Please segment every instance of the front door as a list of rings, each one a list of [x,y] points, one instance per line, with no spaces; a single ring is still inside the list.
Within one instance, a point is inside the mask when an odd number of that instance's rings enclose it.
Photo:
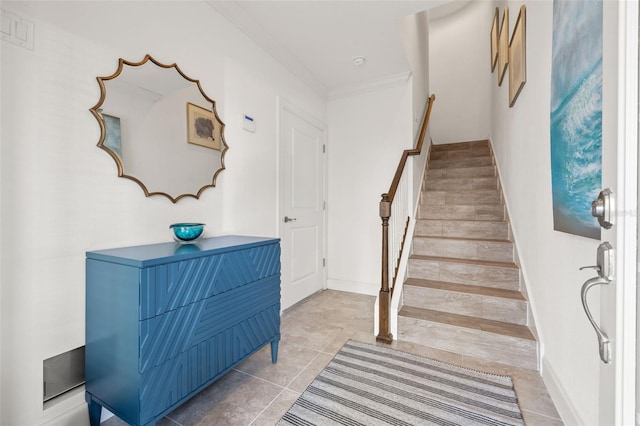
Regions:
[[[602,175],[603,187],[613,191],[615,213],[613,226],[609,229],[602,229],[602,241],[610,241],[614,250],[613,281],[608,285],[600,286],[600,325],[611,341],[611,360],[609,364],[600,363],[600,425],[635,425],[636,335],[636,302],[637,260],[636,256],[638,241],[637,230],[637,197],[638,179],[637,175],[638,155],[637,147],[638,111],[638,2],[619,2],[618,6],[623,9],[618,15],[618,28],[621,47],[618,60],[619,75],[618,88],[618,138],[607,139],[603,134],[603,164]],[[595,292],[591,300],[595,304],[597,299]]]
[[[280,229],[282,253],[282,308],[284,309],[325,287],[324,261],[325,233],[324,174],[325,126],[283,101],[280,106],[280,184],[281,202]]]

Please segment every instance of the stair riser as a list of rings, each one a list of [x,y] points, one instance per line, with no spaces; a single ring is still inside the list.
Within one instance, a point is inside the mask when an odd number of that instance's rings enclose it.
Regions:
[[[497,176],[496,171],[494,166],[482,166],[480,167],[471,167],[444,169],[433,169],[429,168],[427,171],[426,176],[427,181],[441,179],[471,178],[478,177],[493,177]]]
[[[438,281],[474,285],[512,290],[519,290],[519,273],[517,268],[513,268],[489,265],[481,265],[434,260],[430,260],[411,258],[409,262],[409,277]]]
[[[429,169],[458,168],[472,167],[487,166],[493,166],[493,159],[490,155],[485,157],[466,158],[451,160],[434,160],[429,162]]]
[[[521,300],[458,292],[408,285],[403,286],[403,305],[426,309],[441,311],[462,315],[470,316],[521,325],[527,325],[527,301]]]
[[[465,355],[533,370],[537,370],[537,345],[535,341],[500,335],[473,329],[443,324],[412,318],[400,316],[398,320],[399,340],[428,345],[440,349]]]
[[[503,262],[513,262],[513,244],[510,242],[486,241],[466,240],[454,240],[438,238],[420,237],[416,237],[413,241],[413,253],[417,255],[433,256],[451,258],[481,260]]]
[[[477,147],[469,149],[458,150],[436,151],[432,151],[430,154],[430,160],[444,160],[465,159],[469,158],[490,156],[491,154],[490,148],[487,146],[482,147]]]
[[[430,191],[430,190],[423,193],[420,204],[437,206],[442,205],[492,205],[501,204],[502,200],[499,191],[495,190],[468,191],[464,192],[442,191]]]
[[[420,205],[418,219],[442,219],[465,220],[490,220],[501,221],[505,219],[504,208],[502,205],[469,206],[456,205],[452,206],[432,205]]]
[[[426,220],[425,220],[416,221],[415,236],[437,236],[448,237],[471,238],[502,239],[508,239],[509,234],[508,230],[508,226],[506,222],[487,222],[465,221]]]

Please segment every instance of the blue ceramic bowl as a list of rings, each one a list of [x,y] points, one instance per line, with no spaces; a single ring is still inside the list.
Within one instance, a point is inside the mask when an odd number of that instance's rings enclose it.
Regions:
[[[196,240],[203,235],[204,228],[205,224],[199,223],[178,223],[170,225],[174,235],[175,240],[181,242],[191,242]]]

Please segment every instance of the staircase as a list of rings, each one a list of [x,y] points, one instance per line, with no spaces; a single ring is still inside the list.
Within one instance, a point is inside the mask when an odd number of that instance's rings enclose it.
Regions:
[[[489,141],[479,141],[432,146],[413,241],[413,250],[409,262],[409,276],[404,285],[402,306],[398,320],[398,339],[422,344],[452,352],[529,369],[538,369],[538,345],[528,326],[528,303],[523,293],[519,268],[515,262],[515,253]]]

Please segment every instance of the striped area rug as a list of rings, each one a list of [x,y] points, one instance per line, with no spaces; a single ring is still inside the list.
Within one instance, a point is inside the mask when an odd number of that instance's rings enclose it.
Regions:
[[[501,376],[475,371],[383,347],[361,343],[350,340],[346,343],[282,418],[277,425],[430,425],[524,425],[514,390],[511,376]]]

